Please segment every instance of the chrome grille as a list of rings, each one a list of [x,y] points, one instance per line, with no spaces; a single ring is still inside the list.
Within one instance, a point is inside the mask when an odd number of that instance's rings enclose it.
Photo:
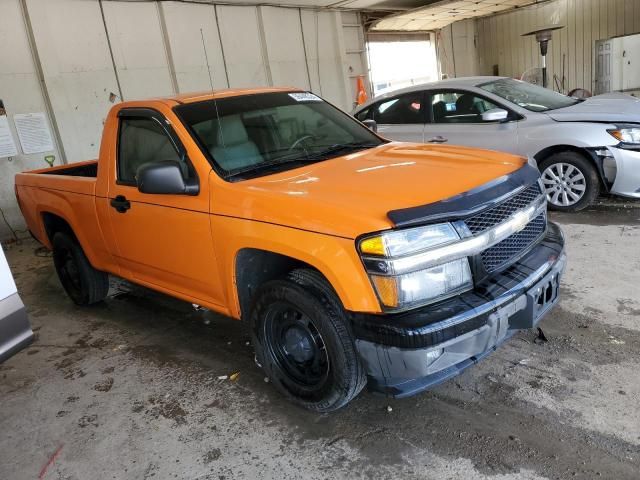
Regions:
[[[480,253],[483,265],[487,273],[491,273],[504,266],[530,248],[542,235],[545,231],[547,222],[546,213],[542,213],[531,221],[520,231]],[[464,221],[472,235],[479,234],[503,222],[516,212],[525,208],[541,196],[542,192],[539,185],[536,183],[498,205],[465,220]]]
[[[515,196],[492,208],[465,220],[465,223],[473,235],[480,233],[502,222],[517,211],[526,207],[542,194],[540,187],[537,182]]]
[[[512,235],[501,242],[487,249],[481,253],[483,264],[487,272],[492,272],[504,265],[519,255],[530,247],[543,233],[546,227],[546,213],[543,213],[534,219],[522,230]]]

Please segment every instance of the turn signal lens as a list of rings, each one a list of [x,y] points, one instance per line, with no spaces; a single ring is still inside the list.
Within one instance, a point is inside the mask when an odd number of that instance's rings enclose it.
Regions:
[[[396,308],[398,305],[398,289],[396,279],[395,277],[389,277],[372,275],[371,279],[378,294],[380,300],[385,307]]]
[[[390,257],[398,257],[425,250],[436,246],[454,242],[461,239],[451,224],[444,223],[399,230],[395,230],[386,231],[378,235],[363,239],[359,244],[359,249],[362,254]]]
[[[626,128],[621,127],[614,130],[607,130],[609,134],[621,142],[633,144],[640,144],[640,128],[630,126]]]
[[[380,255],[385,255],[385,249],[383,239],[381,236],[375,236],[363,240],[360,244],[360,251],[365,254]]]

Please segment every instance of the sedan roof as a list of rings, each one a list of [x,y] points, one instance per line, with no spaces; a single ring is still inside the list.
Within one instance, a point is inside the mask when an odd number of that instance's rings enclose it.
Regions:
[[[381,99],[394,97],[400,94],[418,91],[445,88],[468,87],[473,87],[485,83],[505,78],[508,77],[494,76],[475,76],[471,77],[463,77],[446,79],[438,81],[420,84],[395,90],[376,96],[365,103],[356,107],[355,111],[359,111]]]

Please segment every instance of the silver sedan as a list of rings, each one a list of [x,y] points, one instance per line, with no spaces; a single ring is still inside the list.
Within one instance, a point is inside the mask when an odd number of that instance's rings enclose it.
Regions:
[[[387,138],[403,141],[457,144],[510,152],[526,156],[540,168],[550,207],[558,210],[575,211],[585,208],[603,191],[629,197],[640,198],[640,100],[630,96],[616,93],[596,96],[585,100],[569,97],[535,85],[505,77],[472,77],[448,80],[415,86],[382,95],[356,108],[354,115]]]

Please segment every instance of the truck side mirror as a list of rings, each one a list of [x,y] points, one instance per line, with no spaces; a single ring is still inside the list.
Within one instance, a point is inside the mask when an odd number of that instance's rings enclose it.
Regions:
[[[365,126],[374,132],[377,132],[377,124],[375,120],[370,119],[366,119],[361,122],[365,125]]]
[[[498,122],[506,121],[508,116],[508,111],[500,108],[493,108],[482,113],[481,116],[483,122],[493,122],[500,121]]]
[[[177,194],[196,195],[199,191],[197,180],[184,180],[179,163],[176,161],[170,160],[166,161],[148,162],[138,167],[136,175],[137,186],[139,191],[143,193],[154,194]]]

